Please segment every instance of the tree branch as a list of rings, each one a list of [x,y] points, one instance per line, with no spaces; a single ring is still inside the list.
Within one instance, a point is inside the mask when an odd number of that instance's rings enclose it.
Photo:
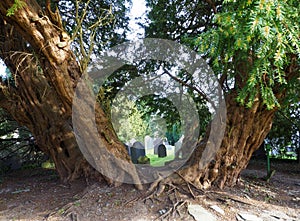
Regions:
[[[195,91],[206,101],[210,103],[215,110],[217,110],[217,109],[213,102],[209,99],[205,93],[196,87],[190,84],[189,84],[182,80],[172,75],[169,71],[164,68],[163,71],[164,69],[164,71],[169,77],[178,82],[184,86],[185,86],[193,90],[194,91]]]
[[[212,0],[205,0],[212,8],[214,13],[217,14],[217,10],[215,4]]]

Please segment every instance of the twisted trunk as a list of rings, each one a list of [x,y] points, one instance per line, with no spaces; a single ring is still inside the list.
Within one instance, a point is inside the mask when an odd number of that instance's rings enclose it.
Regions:
[[[221,143],[220,149],[218,149],[213,160],[209,164],[202,166],[201,157],[207,145],[208,137],[206,136],[197,146],[187,163],[178,173],[187,181],[192,183],[199,188],[207,189],[213,184],[221,188],[225,186],[234,186],[238,181],[241,171],[246,168],[253,152],[257,150],[270,130],[275,111],[273,110],[267,110],[263,104],[258,101],[250,109],[240,106],[236,101],[236,93],[231,93],[226,98],[227,114],[226,127],[224,136]]]
[[[13,76],[15,85],[13,86],[8,82],[1,79],[0,98],[0,106],[8,111],[14,118],[19,123],[29,128],[36,140],[37,145],[46,153],[50,155],[54,162],[57,170],[61,178],[64,182],[69,182],[83,175],[89,177],[99,175],[86,161],[77,144],[74,133],[72,123],[72,103],[74,94],[74,90],[81,75],[81,70],[70,48],[68,34],[63,30],[59,19],[59,15],[55,16],[49,10],[44,12],[35,0],[27,0],[25,6],[17,11],[10,17],[6,16],[7,11],[13,4],[14,0],[4,0],[0,2],[0,36],[1,40],[0,49],[0,56],[10,70]],[[104,133],[100,134],[100,139],[105,144],[104,148],[108,151],[112,151],[121,159],[131,162],[124,147],[119,141],[102,109],[98,106],[97,111],[97,116],[99,124],[98,129]],[[130,174],[136,181],[137,175],[133,166]],[[105,134],[109,134],[110,138],[115,142],[110,143],[106,142]],[[107,177],[105,179],[111,183],[116,183]],[[113,167],[114,165],[107,165]]]

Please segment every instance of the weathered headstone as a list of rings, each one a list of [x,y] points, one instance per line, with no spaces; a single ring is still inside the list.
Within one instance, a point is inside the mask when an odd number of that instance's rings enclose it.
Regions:
[[[167,150],[167,156],[170,155],[175,155],[175,147],[171,145],[165,145]]]
[[[131,155],[131,159],[134,164],[137,164],[138,162],[138,158],[141,157],[145,156],[145,149],[144,145],[140,142],[136,141],[130,149]]]
[[[183,157],[182,148],[181,150],[184,138],[184,135],[182,135],[179,140],[175,143],[175,158],[177,159]]]
[[[170,145],[167,139],[168,138],[164,138],[163,140],[163,144],[166,145]]]
[[[134,143],[137,142],[133,137],[127,144],[130,146],[133,146]]]
[[[163,139],[161,138],[157,138],[153,140],[154,152],[155,155],[159,154],[158,153],[158,146],[161,144],[163,144]]]
[[[146,135],[144,139],[145,145],[145,149],[147,150],[153,148],[153,141],[152,137],[151,137],[147,135],[147,137]]]
[[[158,157],[163,158],[167,156],[166,146],[164,144],[160,144],[158,147]]]

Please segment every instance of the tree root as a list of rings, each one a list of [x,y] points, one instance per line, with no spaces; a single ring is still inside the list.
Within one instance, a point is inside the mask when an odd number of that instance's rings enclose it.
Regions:
[[[170,177],[164,178],[162,174],[156,173],[156,179],[148,188],[147,192],[141,196],[135,198],[125,203],[127,205],[133,203],[137,201],[141,201],[145,203],[150,200],[151,205],[158,201],[160,204],[169,201],[172,206],[163,210],[159,210],[160,214],[155,220],[163,220],[170,219],[176,215],[183,219],[188,213],[185,211],[183,211],[183,207],[185,207],[192,201],[199,200],[199,198],[207,197],[210,198],[216,198],[211,196],[210,191],[205,191],[201,189],[201,185],[197,185],[197,182],[193,182],[193,179],[197,179],[194,177],[190,178],[185,176],[178,172],[174,172]]]
[[[173,206],[165,211],[161,212],[159,217],[154,220],[163,220],[171,218],[176,216],[176,214],[182,218],[183,214],[182,213],[182,207],[187,206],[190,201],[190,199],[193,200],[203,196],[206,192],[200,189],[196,185],[189,181],[183,176],[179,173],[175,172],[171,177],[165,178],[158,174],[157,177],[158,177],[150,186],[146,194],[141,197],[131,200],[128,204],[134,202],[138,200],[142,200],[145,204],[147,200],[152,200],[151,205],[155,201],[165,202],[166,200],[165,198],[170,201]]]
[[[188,180],[178,172],[175,172],[173,175],[167,178],[163,178],[160,174],[157,174],[158,178],[152,183],[147,192],[148,194],[151,193],[148,197],[153,196],[160,196],[164,191],[167,186],[174,188],[185,189],[183,188],[184,184],[185,184],[188,190],[185,190],[185,192],[188,192],[195,200],[196,196],[192,188],[196,191],[202,194],[206,192],[205,191],[201,189],[196,185]]]
[[[174,204],[173,207],[171,207],[168,211],[157,218],[154,220],[164,220],[169,217],[174,217],[176,213],[178,213],[180,217],[180,209],[184,206],[188,204],[188,200],[182,200],[184,201],[179,201]]]

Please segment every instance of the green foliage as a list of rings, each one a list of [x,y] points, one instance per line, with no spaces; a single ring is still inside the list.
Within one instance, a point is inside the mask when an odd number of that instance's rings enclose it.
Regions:
[[[268,135],[266,140],[271,146],[274,153],[280,158],[284,157],[289,158],[293,157],[297,151],[300,147],[300,103],[298,102],[290,105],[281,110],[276,113],[271,131]]]
[[[5,72],[3,76],[1,76],[2,80],[3,83],[10,86],[15,87],[16,87],[15,75],[14,77],[13,75],[6,66],[5,68]]]
[[[179,113],[177,109],[171,101],[158,95],[149,95],[140,98],[137,102],[139,110],[143,113],[143,117],[149,124],[149,134],[155,134],[158,132],[157,136],[161,137],[166,136],[169,142],[169,143],[173,144],[178,141],[181,135],[181,124],[180,117]],[[160,119],[157,121],[155,121],[155,118]],[[166,125],[161,125],[162,122]]]
[[[147,24],[142,25],[145,29],[145,33],[146,37],[152,37],[168,39],[174,40],[181,41],[184,36],[187,35],[190,37],[195,37],[205,28],[203,27],[209,26],[211,18],[211,13],[209,4],[205,1],[201,0],[146,0],[146,4],[150,9],[147,14],[148,19]],[[219,0],[214,2],[218,4]]]
[[[256,98],[261,97],[267,108],[270,109],[280,106],[279,102],[273,91],[279,90],[287,85],[287,81],[286,68],[292,63],[292,55],[296,55],[299,65],[300,47],[299,37],[300,33],[299,5],[297,1],[275,0],[250,0],[246,1],[226,0],[222,5],[221,12],[216,14],[214,18],[215,26],[207,31],[199,35],[194,43],[198,46],[201,53],[209,57],[217,74],[223,74],[227,72],[236,75],[242,75],[243,81],[242,87],[238,88],[239,92],[237,99],[241,104],[251,107]],[[237,73],[243,61],[248,67],[242,67],[246,73]]]
[[[7,10],[7,12],[6,16],[10,17],[10,16],[14,15],[14,14],[17,10],[21,9],[26,6],[26,2],[25,2],[21,0],[15,0],[13,5]]]
[[[149,158],[146,156],[140,156],[137,160],[138,164],[150,164],[150,158]]]
[[[55,169],[55,164],[50,160],[46,160],[48,161],[43,162],[41,165],[42,168],[47,169]]]
[[[27,144],[31,136],[30,132],[25,128],[18,125],[17,122],[12,119],[11,116],[2,109],[0,109],[0,159],[9,158],[15,155],[22,153],[22,152],[21,148]]]
[[[166,133],[166,137],[168,141],[169,144],[171,145],[175,145],[175,144],[180,138],[182,134],[180,124],[177,122],[173,122],[172,128],[171,131],[168,127],[168,131]]]
[[[127,65],[115,72],[109,77],[100,90],[101,91],[101,98],[98,100],[103,104],[105,103],[111,105],[114,103],[122,103],[125,110],[128,109],[127,105],[122,101],[115,101],[118,94],[123,87],[130,89],[130,99],[135,100],[135,104],[139,112],[142,114],[141,117],[147,126],[145,134],[156,137],[167,137],[169,143],[174,144],[181,136],[186,128],[183,128],[182,125],[187,125],[188,116],[190,116],[189,109],[185,108],[179,110],[171,100],[170,100],[172,96],[176,96],[181,102],[189,96],[189,102],[193,101],[196,105],[200,120],[200,133],[202,136],[211,117],[205,101],[201,96],[194,94],[192,89],[184,87],[174,80],[169,77],[166,73],[162,72],[162,69],[167,70],[186,83],[193,84],[193,80],[187,72],[180,70],[178,70],[171,65],[166,62],[146,61],[142,61],[134,66],[132,65]],[[138,77],[140,82],[145,82],[143,87],[131,85],[130,82]],[[141,94],[141,90],[144,91],[150,90],[156,93],[139,97],[134,96]],[[106,113],[110,114],[110,109],[105,106]],[[111,116],[113,122],[115,117],[116,116]],[[120,122],[113,124],[115,125],[120,124]],[[125,131],[126,127],[121,130]],[[140,120],[136,120],[135,124]],[[129,140],[135,136],[131,136]],[[166,96],[166,94],[171,95],[171,96]],[[179,115],[181,111],[182,116]],[[122,139],[124,142],[124,135]]]
[[[114,128],[120,140],[124,142],[130,141],[133,138],[142,142],[147,134],[147,124],[142,118],[142,114],[138,109],[133,101],[124,100],[120,101],[121,100],[117,101],[122,105],[115,106],[113,109],[112,118]]]
[[[96,58],[103,50],[121,43],[125,41],[126,37],[126,33],[128,30],[128,23],[129,19],[127,15],[129,8],[127,7],[131,0],[117,0],[113,2],[109,1],[95,0],[60,0],[58,6],[65,28],[68,33],[71,37],[73,51],[81,63],[83,69],[84,71],[93,54]]]

